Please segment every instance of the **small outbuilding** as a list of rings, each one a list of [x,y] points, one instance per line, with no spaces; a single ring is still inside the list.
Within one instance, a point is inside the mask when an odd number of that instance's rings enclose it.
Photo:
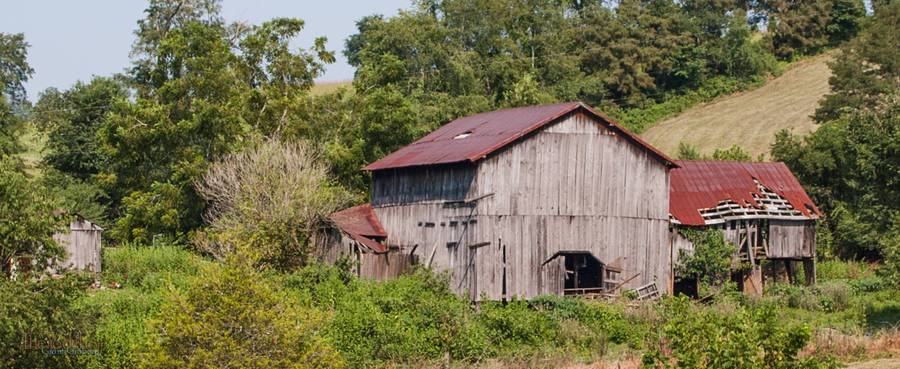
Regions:
[[[58,266],[65,269],[76,269],[100,273],[101,271],[101,246],[102,240],[101,236],[103,231],[101,227],[87,220],[80,216],[76,215],[74,219],[70,222],[67,232],[54,234],[54,239],[65,249],[66,255],[64,259],[58,261]]]
[[[738,246],[737,260],[751,265],[752,269],[738,280],[746,292],[762,293],[762,272],[760,266],[762,260],[783,261],[789,278],[794,278],[793,262],[802,262],[805,270],[806,283],[815,283],[815,221],[822,215],[796,178],[784,163],[773,162],[691,161],[677,161],[678,168],[671,171],[670,202],[672,250],[676,260],[682,249],[690,253],[694,246],[678,230],[689,228],[700,229],[712,227],[722,230],[727,241]]]

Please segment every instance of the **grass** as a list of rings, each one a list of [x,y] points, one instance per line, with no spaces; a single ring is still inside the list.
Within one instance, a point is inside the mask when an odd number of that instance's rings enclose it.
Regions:
[[[352,89],[352,81],[334,81],[330,82],[318,82],[314,85],[310,91],[310,94],[315,95],[322,95],[335,92],[339,89],[344,87]]]
[[[646,130],[641,136],[656,147],[671,155],[677,154],[679,143],[683,142],[698,146],[701,154],[710,155],[717,148],[725,149],[737,144],[756,158],[760,153],[768,155],[776,132],[782,129],[792,130],[796,134],[807,134],[818,128],[810,116],[814,111],[819,101],[829,90],[828,79],[832,73],[826,63],[831,59],[831,54],[823,54],[797,63],[778,77],[753,90],[722,97],[710,103],[696,106],[674,117],[661,122]]]
[[[43,149],[46,143],[47,139],[46,135],[40,133],[33,123],[26,123],[22,136],[18,137],[24,150],[20,155],[26,167],[26,171],[29,175],[36,176],[40,176],[40,170],[39,166],[43,157]]]

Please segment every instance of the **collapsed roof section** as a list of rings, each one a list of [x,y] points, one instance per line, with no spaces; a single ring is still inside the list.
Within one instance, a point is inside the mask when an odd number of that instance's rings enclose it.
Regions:
[[[752,163],[720,161],[677,161],[679,168],[672,170],[670,180],[670,214],[676,223],[696,226],[721,223],[733,219],[763,218],[776,219],[817,219],[821,214],[796,178],[783,162],[756,162]]]

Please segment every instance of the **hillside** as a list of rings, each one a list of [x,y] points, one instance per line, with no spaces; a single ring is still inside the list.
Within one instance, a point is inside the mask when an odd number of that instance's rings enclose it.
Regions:
[[[332,81],[328,82],[316,82],[310,91],[311,95],[322,95],[334,92],[343,87],[352,88],[352,81]]]
[[[817,126],[810,117],[822,96],[829,91],[828,80],[831,74],[827,63],[832,56],[825,54],[797,63],[780,76],[753,90],[724,97],[690,109],[677,116],[659,123],[640,136],[668,154],[676,155],[680,141],[696,145],[703,154],[710,154],[717,148],[727,148],[737,144],[755,156],[761,154],[768,154],[776,132],[782,129],[789,129],[795,133],[804,134],[814,131]]]

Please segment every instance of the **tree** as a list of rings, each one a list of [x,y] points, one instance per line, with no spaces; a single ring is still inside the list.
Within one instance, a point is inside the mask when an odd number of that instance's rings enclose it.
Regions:
[[[893,223],[900,213],[900,181],[900,164],[896,160],[900,155],[900,71],[897,51],[900,47],[891,33],[900,18],[900,2],[878,8],[868,28],[845,46],[832,67],[834,74],[830,81],[833,92],[826,97],[815,114],[821,126],[817,131],[802,139],[787,132],[779,132],[772,150],[773,158],[787,163],[810,193],[818,205],[827,215],[823,225],[833,236],[836,256],[880,259],[890,254]]]
[[[0,90],[0,95],[7,97],[11,103],[18,103],[26,100],[24,84],[30,77],[34,71],[27,62],[27,50],[29,46],[21,33],[12,35],[0,33]]]
[[[150,348],[142,357],[141,368],[298,368],[339,368],[343,366],[340,357],[318,333],[323,322],[322,314],[310,308],[299,306],[296,301],[274,287],[240,255],[231,255],[225,265],[213,264],[189,285],[185,292],[174,291],[161,308],[157,318],[150,323],[155,335]]]
[[[900,88],[900,44],[893,35],[900,18],[900,4],[895,2],[891,5],[879,8],[871,22],[870,26],[855,39],[843,47],[840,53],[830,65],[834,75],[828,80],[832,90],[820,104],[815,113],[816,122],[823,123],[836,119],[845,113],[860,109],[867,109],[883,107],[889,104]]]
[[[20,151],[18,140],[19,132],[22,127],[22,119],[17,112],[26,99],[24,84],[34,72],[27,62],[27,49],[29,45],[25,42],[23,34],[15,34],[11,35],[0,33],[0,158]]]
[[[54,214],[57,208],[55,203],[45,191],[27,178],[19,162],[7,158],[0,160],[0,267],[8,278],[11,274],[12,268],[22,258],[32,263],[30,268],[37,271],[42,271],[52,264],[53,260],[64,255],[64,250],[53,238],[54,233],[63,229],[64,220],[61,216]]]
[[[205,234],[197,239],[200,248],[222,259],[234,253],[238,246],[252,249],[239,251],[252,253],[260,266],[287,269],[305,265],[311,255],[314,235],[327,221],[327,216],[347,203],[348,195],[329,179],[327,166],[307,142],[290,143],[274,138],[227,156],[212,165],[201,181],[196,184],[197,190],[209,204],[205,217],[209,224]]]
[[[147,18],[140,22],[134,52],[136,56],[135,65],[129,76],[129,85],[138,91],[135,100],[119,100],[114,104],[100,131],[103,152],[108,158],[108,165],[95,177],[109,195],[113,212],[120,216],[110,234],[119,239],[147,242],[153,237],[164,236],[183,241],[202,224],[200,220],[205,204],[192,185],[203,175],[209,163],[241,148],[248,139],[259,133],[269,134],[290,125],[304,94],[321,71],[323,64],[334,60],[323,48],[325,39],[317,39],[314,56],[302,51],[290,51],[287,44],[302,28],[302,21],[295,19],[276,19],[257,27],[240,24],[225,25],[218,12],[218,0],[187,0],[177,2],[153,1],[147,11]]]
[[[97,174],[105,167],[107,159],[100,146],[98,132],[105,122],[106,117],[114,104],[127,97],[126,89],[122,82],[112,78],[96,77],[89,83],[78,82],[69,90],[62,92],[52,88],[43,92],[35,106],[31,117],[48,135],[43,161],[51,167],[65,174],[70,175],[84,181]]]
[[[701,158],[698,147],[694,145],[683,142],[679,143],[677,158],[680,160],[700,160]]]

